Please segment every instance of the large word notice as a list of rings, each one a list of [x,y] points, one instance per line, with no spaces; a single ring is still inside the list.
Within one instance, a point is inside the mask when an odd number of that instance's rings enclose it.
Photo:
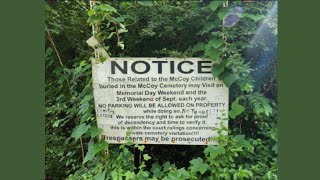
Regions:
[[[221,127],[222,124],[227,127],[227,121],[223,120],[227,117],[228,109],[228,89],[223,82],[213,77],[211,73],[212,61],[207,59],[197,58],[110,58],[103,63],[93,62],[93,79],[95,106],[97,117],[98,127],[103,129],[103,134],[107,142],[112,143],[124,143],[129,140],[134,143],[145,144],[173,144],[196,145],[217,144],[211,139],[217,135],[213,129]]]

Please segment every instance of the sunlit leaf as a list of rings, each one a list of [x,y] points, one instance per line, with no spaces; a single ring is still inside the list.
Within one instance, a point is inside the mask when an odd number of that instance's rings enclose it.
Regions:
[[[85,125],[87,124],[83,123],[75,127],[71,135],[71,137],[76,138],[74,139],[78,139],[84,134],[85,134],[90,127],[90,125]]]

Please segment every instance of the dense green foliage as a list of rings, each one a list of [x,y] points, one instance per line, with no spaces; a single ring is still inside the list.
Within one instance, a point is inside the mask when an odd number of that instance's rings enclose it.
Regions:
[[[278,164],[277,155],[277,125],[278,121],[276,72],[277,64],[277,19],[276,2],[268,1],[257,2],[219,1],[101,1],[90,11],[89,1],[81,0],[67,1],[48,1],[45,8],[46,14],[46,93],[46,179],[53,179],[195,179],[277,179]],[[84,42],[92,36],[91,24],[95,26],[96,37],[111,57],[206,57],[216,62],[212,70],[212,74],[222,80],[230,89],[230,106],[228,122],[229,128],[215,129],[221,135],[216,139],[220,145],[213,146],[134,145],[129,141],[122,145],[108,144],[99,137],[101,130],[97,128],[94,109],[90,59],[94,57],[94,50]],[[107,58],[102,56],[99,60],[103,61]]]

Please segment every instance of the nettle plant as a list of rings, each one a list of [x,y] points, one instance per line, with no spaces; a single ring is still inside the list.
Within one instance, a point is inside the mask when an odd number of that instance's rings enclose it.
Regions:
[[[89,17],[87,21],[90,25],[94,27],[93,31],[94,35],[94,37],[98,40],[102,47],[103,48],[108,52],[110,46],[106,45],[104,47],[104,45],[106,41],[111,41],[112,43],[113,38],[111,37],[116,36],[116,38],[117,46],[121,48],[121,50],[123,50],[125,46],[120,34],[128,32],[124,24],[125,18],[119,14],[115,8],[107,4],[103,4],[97,3],[99,4],[95,6],[90,10],[88,11],[88,15]],[[105,59],[100,59],[100,61],[103,61],[107,59]]]
[[[71,137],[82,151],[82,165],[74,166],[74,172],[66,179],[95,179],[99,180],[106,179],[140,179],[161,179],[165,180],[176,179],[277,179],[277,111],[276,102],[266,98],[256,85],[255,79],[252,74],[254,70],[250,62],[244,55],[247,49],[256,46],[251,40],[271,9],[273,2],[253,2],[249,3],[237,2],[214,1],[197,6],[194,11],[203,17],[203,24],[201,29],[197,34],[198,43],[185,51],[175,54],[190,54],[211,59],[215,63],[212,69],[212,75],[222,80],[230,89],[230,105],[229,117],[220,117],[224,121],[228,121],[230,127],[226,128],[222,123],[215,130],[218,135],[215,139],[219,145],[203,146],[203,155],[198,157],[192,157],[187,166],[177,167],[175,163],[168,161],[158,161],[150,156],[152,149],[147,149],[145,145],[134,144],[128,140],[124,145],[109,145],[100,135],[102,130],[97,128],[94,113],[91,79],[78,95],[73,95],[73,104],[78,103],[80,108],[76,115],[79,118],[75,121],[76,126],[72,131]],[[97,3],[88,13],[89,17],[87,22],[95,28],[94,36],[99,42],[101,47],[107,52],[109,56],[114,55],[109,49],[115,43],[121,50],[125,49],[123,35],[129,31],[126,27],[128,15],[124,16],[114,7],[110,4]],[[74,68],[65,72],[77,76],[72,79],[77,79],[85,74],[89,75],[91,65],[84,60]],[[140,1],[136,3],[114,4],[128,8],[141,8],[150,10],[164,4],[148,1]],[[71,90],[76,89],[78,81],[70,81]],[[99,61],[106,61],[108,56],[99,56]],[[57,108],[51,108],[50,112],[57,111]],[[73,156],[77,152],[72,152],[68,156]],[[77,102],[76,97],[82,100]]]

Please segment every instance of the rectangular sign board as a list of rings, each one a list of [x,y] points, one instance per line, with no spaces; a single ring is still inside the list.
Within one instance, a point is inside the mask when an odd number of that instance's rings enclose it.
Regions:
[[[93,78],[94,96],[98,127],[103,129],[103,134],[107,143],[125,143],[126,138],[135,143],[142,144],[169,144],[196,145],[217,144],[211,138],[217,135],[212,129],[216,127],[220,127],[221,123],[227,127],[227,121],[220,120],[226,118],[228,113],[228,89],[223,82],[212,76],[211,71],[212,61],[208,59],[196,58],[109,58],[104,62],[94,62],[92,67],[93,73]]]

